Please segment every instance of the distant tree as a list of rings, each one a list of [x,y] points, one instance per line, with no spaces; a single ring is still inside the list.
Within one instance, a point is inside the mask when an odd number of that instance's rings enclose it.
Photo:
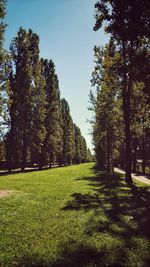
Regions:
[[[80,128],[74,124],[74,130],[75,146],[75,152],[73,161],[75,164],[86,163],[84,162],[89,162],[93,161],[93,158],[91,152],[89,148],[87,148],[86,140],[85,139],[81,134]]]
[[[81,163],[82,158],[81,151],[81,132],[79,128],[79,127],[74,124],[74,129],[75,145],[75,150],[74,163],[78,164]]]
[[[87,162],[87,146],[85,138],[82,136],[81,137],[81,162],[83,163]]]
[[[93,156],[89,148],[87,150],[87,157],[86,161],[89,162],[94,162],[95,161],[94,154]]]
[[[101,169],[106,169],[109,174],[113,174],[113,170],[115,154],[115,150],[122,135],[120,126],[122,126],[121,120],[122,116],[120,109],[120,99],[119,101],[120,93],[118,83],[116,76],[116,65],[118,66],[120,60],[119,55],[115,52],[115,48],[111,40],[108,45],[106,45],[105,49],[100,49],[99,47],[95,47],[95,68],[92,75],[92,85],[97,87],[97,94],[95,99],[93,102],[93,94],[90,95],[91,104],[94,105],[95,119],[93,127],[93,136],[94,140],[97,163]]]
[[[61,101],[62,122],[63,136],[63,144],[62,159],[62,163],[65,165],[69,165],[72,163],[75,156],[75,143],[74,128],[73,121],[70,114],[70,109],[67,101],[63,98]]]
[[[52,60],[48,61],[47,59],[43,60],[42,58],[43,71],[45,79],[46,103],[47,101],[46,108],[46,114],[45,123],[46,135],[44,143],[43,152],[43,157],[45,157],[45,161],[49,163],[51,168],[52,163],[57,162],[55,161],[60,162],[60,160],[62,153],[63,146],[62,143],[62,133],[63,135],[62,126],[61,106],[60,95],[58,78],[55,72],[55,66]]]
[[[41,169],[43,165],[43,148],[46,135],[45,119],[46,117],[46,107],[47,103],[46,100],[45,83],[45,79],[43,71],[43,67],[38,55],[37,53],[37,58],[34,64],[33,81],[32,87],[33,103],[32,113],[31,122],[31,141],[30,145],[31,157],[32,162],[40,163],[39,164],[39,168]]]

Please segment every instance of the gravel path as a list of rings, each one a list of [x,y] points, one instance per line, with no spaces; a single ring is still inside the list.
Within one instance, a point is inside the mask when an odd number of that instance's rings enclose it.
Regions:
[[[137,180],[139,181],[147,184],[150,185],[150,175],[142,175],[134,173],[132,173],[132,177]],[[122,174],[126,174],[124,173],[126,172],[118,168],[115,168],[115,171]]]

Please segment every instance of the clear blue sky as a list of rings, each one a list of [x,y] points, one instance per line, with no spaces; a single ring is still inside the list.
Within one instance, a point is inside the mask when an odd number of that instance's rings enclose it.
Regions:
[[[20,26],[26,29],[30,28],[40,36],[40,49],[41,57],[52,59],[56,66],[56,70],[59,80],[61,95],[61,97],[65,97],[69,104],[74,122],[80,127],[82,133],[86,140],[89,147],[92,148],[91,137],[89,134],[90,125],[86,121],[90,118],[91,114],[87,108],[89,106],[88,99],[89,92],[91,88],[90,82],[92,70],[94,65],[93,60],[93,49],[94,45],[105,45],[107,38],[102,31],[94,32],[93,28],[95,20],[94,17],[94,5],[97,0],[8,0],[7,7],[7,14],[5,20],[8,25],[5,34],[5,47],[8,48],[13,37],[15,37]]]

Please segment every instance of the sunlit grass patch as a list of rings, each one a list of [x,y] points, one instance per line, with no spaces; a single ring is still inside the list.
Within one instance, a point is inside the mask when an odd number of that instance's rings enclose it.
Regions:
[[[93,164],[83,164],[81,165],[49,170],[3,176],[0,179],[1,188],[5,190],[13,190],[16,192],[11,197],[0,199],[0,224],[1,228],[0,249],[0,266],[4,267],[23,266],[27,267],[32,266],[67,267],[124,266],[149,266],[150,261],[149,257],[150,217],[150,197],[149,187],[137,186],[130,188],[125,184],[123,177],[117,176],[110,178],[104,173],[100,172],[93,168]]]

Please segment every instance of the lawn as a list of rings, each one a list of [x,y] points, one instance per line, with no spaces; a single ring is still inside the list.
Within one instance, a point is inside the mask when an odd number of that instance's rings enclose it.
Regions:
[[[12,190],[12,194],[7,197],[0,198],[0,267],[6,267],[21,266],[27,267],[31,266],[67,267],[128,266],[150,266],[150,188],[136,182],[134,188],[129,188],[124,182],[123,177],[117,175],[112,178],[101,172],[97,171],[92,163],[75,166],[65,167],[48,170],[38,171],[1,176],[0,179],[0,189]]]

